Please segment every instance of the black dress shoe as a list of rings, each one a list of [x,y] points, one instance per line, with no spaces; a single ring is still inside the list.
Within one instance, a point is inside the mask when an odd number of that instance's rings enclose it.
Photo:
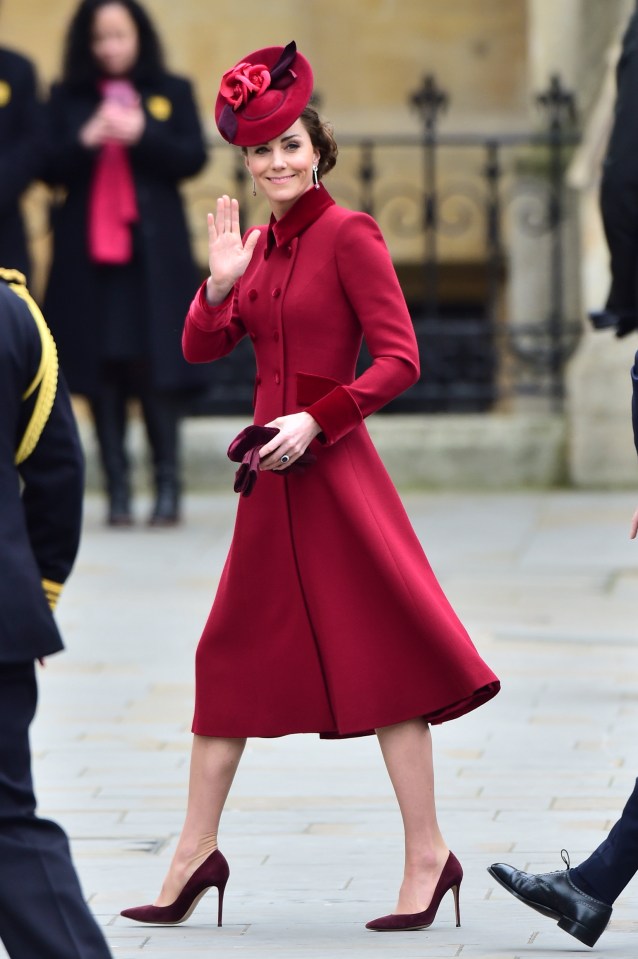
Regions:
[[[520,871],[504,863],[496,863],[487,868],[496,881],[521,901],[543,915],[557,920],[559,927],[586,945],[593,947],[609,922],[612,912],[611,906],[584,893],[571,881],[569,868],[560,871],[541,874],[532,874]]]

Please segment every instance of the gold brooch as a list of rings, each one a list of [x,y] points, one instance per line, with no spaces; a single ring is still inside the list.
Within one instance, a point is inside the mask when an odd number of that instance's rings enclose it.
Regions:
[[[9,103],[11,99],[12,93],[11,87],[8,82],[0,79],[0,107],[4,107]]]
[[[154,118],[160,121],[165,121],[172,115],[172,104],[166,97],[159,95],[155,95],[147,98],[146,105],[149,112]]]

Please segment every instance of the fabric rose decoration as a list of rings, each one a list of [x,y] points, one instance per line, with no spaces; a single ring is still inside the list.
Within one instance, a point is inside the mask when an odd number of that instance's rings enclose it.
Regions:
[[[267,67],[262,64],[254,64],[242,61],[223,75],[220,87],[220,93],[232,107],[236,111],[253,97],[259,97],[267,90],[271,83],[271,76]]]

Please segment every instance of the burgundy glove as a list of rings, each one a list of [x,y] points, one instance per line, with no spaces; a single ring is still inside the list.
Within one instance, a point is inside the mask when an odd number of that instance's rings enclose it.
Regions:
[[[241,463],[235,475],[234,491],[244,496],[250,496],[258,477],[260,459],[259,452],[262,447],[278,434],[278,428],[255,425],[251,425],[242,430],[231,443],[226,453],[231,461]],[[292,471],[303,474],[306,466],[316,462],[316,456],[307,450],[285,471],[274,471],[280,475]]]
[[[259,454],[260,448],[272,439],[280,431],[275,428],[252,425],[241,431],[230,444],[227,454],[231,461],[241,463],[235,475],[234,491],[244,496],[249,496],[253,489],[257,479],[260,459]]]

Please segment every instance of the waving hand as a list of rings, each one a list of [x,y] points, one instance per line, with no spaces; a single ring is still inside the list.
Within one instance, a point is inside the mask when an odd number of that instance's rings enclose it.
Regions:
[[[208,214],[208,241],[210,276],[207,282],[206,296],[209,303],[214,305],[222,302],[236,281],[243,275],[250,261],[260,234],[258,230],[251,231],[244,244],[241,236],[239,220],[239,203],[225,195],[217,200],[216,215]]]

